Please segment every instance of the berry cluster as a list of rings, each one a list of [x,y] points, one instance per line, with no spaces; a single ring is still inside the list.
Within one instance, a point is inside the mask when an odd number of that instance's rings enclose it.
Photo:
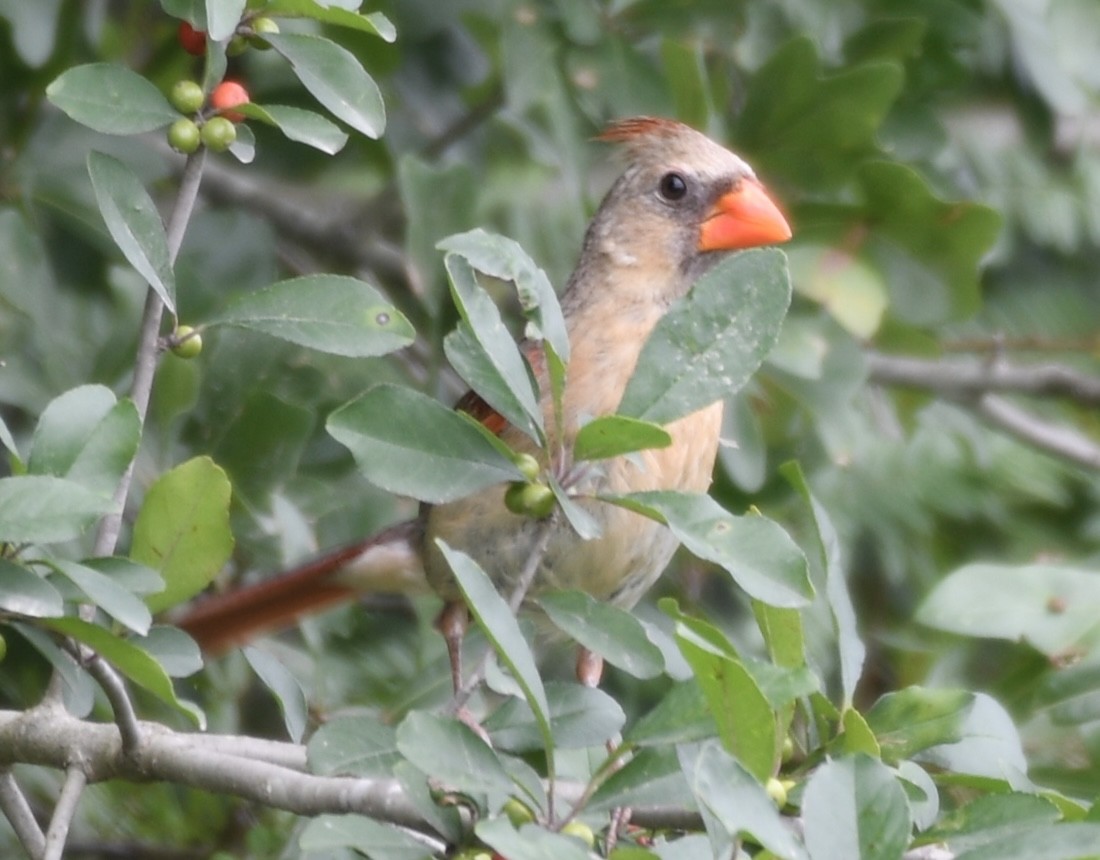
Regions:
[[[226,80],[215,86],[209,95],[209,104],[201,86],[193,81],[181,80],[174,85],[170,93],[171,104],[184,115],[169,127],[168,141],[175,150],[185,154],[195,153],[201,145],[217,153],[226,150],[237,140],[236,124],[246,119],[242,113],[232,109],[250,101],[249,93],[238,81]],[[238,55],[251,46],[266,50],[269,46],[266,36],[278,33],[280,29],[274,20],[264,17],[258,17],[242,23],[226,48],[229,55]],[[178,27],[178,43],[186,52],[196,56],[204,56],[207,46],[207,34],[183,20]]]

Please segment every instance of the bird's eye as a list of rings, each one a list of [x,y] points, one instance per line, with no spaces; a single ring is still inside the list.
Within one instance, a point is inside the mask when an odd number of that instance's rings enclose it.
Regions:
[[[658,187],[658,192],[664,200],[672,202],[678,201],[682,199],[686,196],[688,189],[687,181],[680,173],[674,172],[668,172],[660,180]]]

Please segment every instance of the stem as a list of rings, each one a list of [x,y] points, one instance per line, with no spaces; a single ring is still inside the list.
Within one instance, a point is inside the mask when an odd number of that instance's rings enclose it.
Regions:
[[[45,836],[40,828],[24,795],[10,771],[6,769],[0,771],[0,808],[11,825],[21,843],[31,857],[40,858],[45,850]]]
[[[75,816],[80,798],[87,783],[86,774],[77,766],[71,765],[66,773],[66,777],[45,838],[45,845],[41,856],[43,860],[61,860],[72,820]]]
[[[158,337],[164,306],[158,295],[150,288],[147,293],[139,335],[139,340],[130,395],[143,426],[147,412],[156,366]],[[175,204],[169,218],[166,232],[170,262],[174,264],[196,201],[201,180],[206,150],[204,146],[187,158]],[[120,479],[113,496],[114,512],[105,516],[100,523],[92,553],[97,556],[108,556],[114,553],[121,525],[122,515],[131,485],[135,461],[132,460]]]

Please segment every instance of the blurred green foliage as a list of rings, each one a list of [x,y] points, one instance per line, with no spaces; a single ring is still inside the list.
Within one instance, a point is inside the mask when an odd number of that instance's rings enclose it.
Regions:
[[[559,286],[571,270],[586,223],[615,168],[592,138],[609,119],[642,113],[681,118],[743,153],[789,213],[796,235],[789,248],[796,298],[777,347],[757,377],[731,400],[714,498],[738,514],[755,505],[807,544],[828,540],[779,466],[794,458],[832,525],[868,660],[853,700],[862,709],[912,684],[985,693],[1005,706],[1019,731],[1031,779],[1091,807],[1100,781],[1100,678],[1097,674],[1097,471],[983,422],[974,398],[879,384],[867,352],[1094,372],[1100,341],[1100,7],[1091,0],[867,0],[758,2],[638,0],[389,0],[378,7],[396,27],[395,41],[311,21],[278,18],[283,33],[328,34],[353,53],[379,87],[386,110],[386,132],[375,141],[356,134],[334,159],[254,121],[255,162],[244,166],[225,154],[210,164],[175,271],[179,321],[196,325],[226,316],[240,297],[292,276],[332,271],[369,281],[415,325],[417,343],[392,357],[345,358],[229,327],[210,328],[198,360],[163,356],[136,467],[131,516],[159,475],[196,456],[210,455],[232,481],[234,554],[225,581],[247,582],[412,514],[413,505],[372,487],[325,428],[327,415],[378,382],[409,384],[449,403],[462,391],[443,359],[443,337],[456,323],[437,240],[481,226],[515,238]],[[0,2],[0,407],[17,449],[27,451],[39,416],[56,395],[88,382],[126,391],[146,284],[127,266],[101,222],[85,164],[90,147],[124,160],[164,211],[182,162],[155,132],[128,138],[101,136],[72,122],[45,99],[46,86],[64,70],[88,62],[121,63],[165,91],[200,72],[200,61],[178,49],[175,17],[188,3]],[[431,628],[435,600],[341,608],[303,622],[299,633],[265,644],[304,689],[314,724],[348,712],[386,719],[444,701],[449,683],[441,641]],[[70,846],[164,845],[245,856],[286,856],[295,818],[169,786],[106,786],[90,788]],[[182,684],[218,731],[283,735],[270,695],[236,653]],[[675,595],[749,653],[763,653],[751,606],[726,578],[684,554],[652,596]],[[229,76],[246,82],[255,103],[319,109],[274,50],[229,57]],[[0,668],[0,703],[24,708],[40,695],[48,667],[17,633]],[[1013,400],[1036,422],[1100,441],[1094,405],[1073,397]],[[806,615],[806,652],[831,691],[849,694],[823,605]],[[641,681],[612,668],[607,687],[632,725],[669,693],[669,678]],[[1001,586],[994,575],[972,584],[974,565],[1041,582],[1001,596],[1002,625],[967,624],[967,611]],[[1051,648],[1037,641],[1027,623],[1071,599],[1079,622]],[[943,787],[941,834],[966,833],[966,781]],[[27,775],[27,793],[45,803],[53,777]],[[139,694],[142,711],[181,725],[162,705]],[[637,609],[644,622],[670,627],[651,600]],[[518,331],[520,314],[501,290],[506,317]]]

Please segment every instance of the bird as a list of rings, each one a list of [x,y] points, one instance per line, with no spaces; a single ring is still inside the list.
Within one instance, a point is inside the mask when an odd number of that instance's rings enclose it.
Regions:
[[[603,461],[599,467],[570,471],[570,443],[585,420],[615,413],[646,339],[666,311],[724,256],[742,249],[786,242],[792,235],[788,221],[745,160],[692,127],[675,120],[640,115],[611,122],[596,139],[619,147],[626,165],[605,196],[586,229],[578,261],[559,299],[571,347],[561,413],[555,413],[541,343],[520,344],[537,384],[549,436],[557,439],[554,462],[542,464],[558,477],[570,476],[570,490],[599,527],[599,536],[583,540],[562,516],[543,521],[513,511],[504,500],[509,484],[494,485],[454,502],[422,506],[418,516],[351,545],[340,547],[274,578],[196,602],[177,622],[209,654],[217,654],[305,615],[365,592],[435,591],[445,602],[438,624],[447,644],[456,690],[462,678],[459,649],[469,615],[438,539],[476,559],[500,592],[507,593],[541,540],[542,556],[530,588],[533,595],[552,589],[577,589],[626,609],[632,607],[663,572],[679,543],[668,528],[632,511],[593,499],[594,494],[665,490],[705,493],[710,484],[720,439],[721,400],[667,424],[671,445]],[[541,455],[530,438],[471,391],[456,404],[518,452]]]

